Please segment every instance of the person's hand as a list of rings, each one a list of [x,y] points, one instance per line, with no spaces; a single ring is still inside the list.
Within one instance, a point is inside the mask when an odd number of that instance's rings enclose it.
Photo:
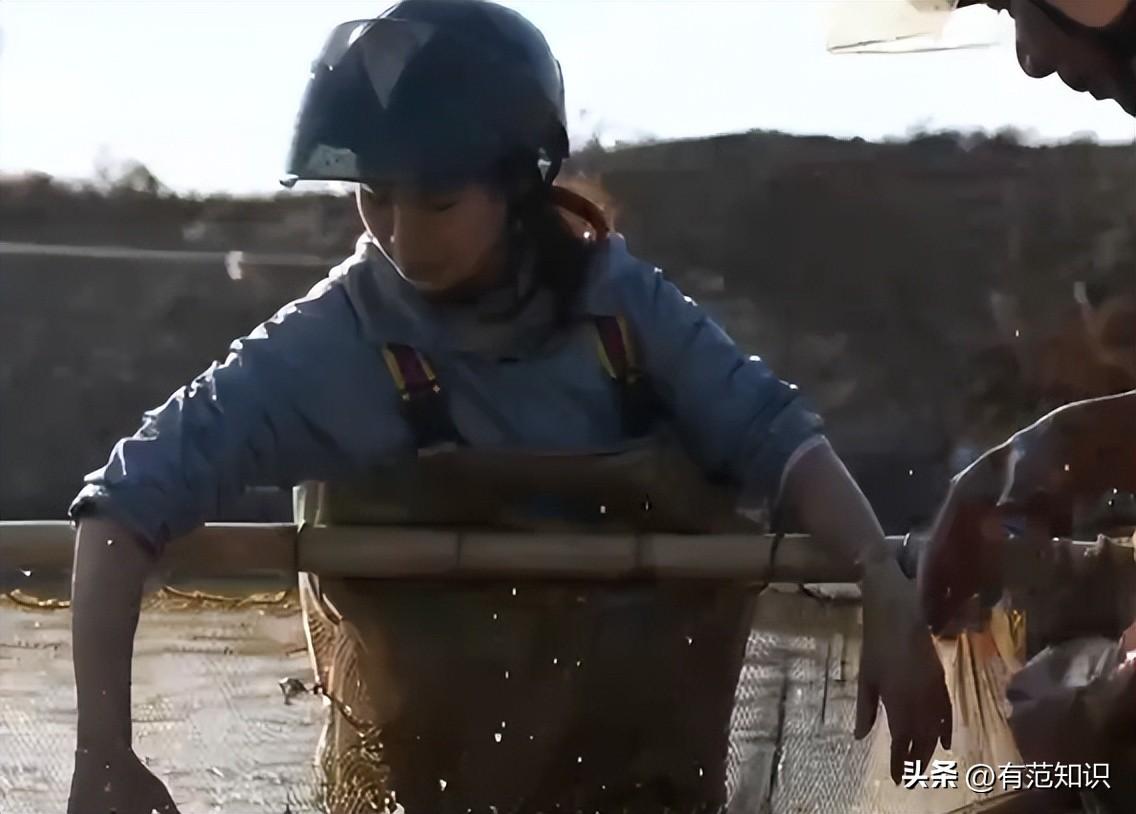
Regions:
[[[876,719],[879,702],[883,703],[892,740],[890,769],[893,782],[901,782],[905,761],[919,761],[924,767],[929,763],[938,742],[950,748],[952,728],[952,706],[945,682],[944,672],[919,606],[914,586],[904,575],[895,560],[888,559],[866,567],[863,582],[863,638],[854,736],[860,740],[870,732]]]
[[[920,554],[917,574],[918,590],[923,612],[933,633],[940,634],[951,624],[979,589],[997,553],[991,549],[1005,536],[997,508],[1004,486],[1004,472],[1009,447],[1003,445],[990,450],[952,479],[949,491]]]
[[[1007,720],[1024,757],[1029,762],[1107,762],[1110,757],[1136,743],[1136,660],[1126,661],[1122,645],[1093,637],[1068,640],[1043,651],[1013,677],[1007,689],[1012,712]]]
[[[92,747],[77,749],[68,806],[66,814],[106,814],[111,811],[117,814],[180,814],[165,784],[149,771],[130,748]]]
[[[1001,545],[1011,533],[1047,539],[1056,531],[1068,527],[1077,498],[1099,494],[1109,488],[1110,467],[1101,463],[1113,457],[1116,441],[1107,424],[1093,420],[1097,402],[1089,401],[1067,405],[1015,434],[1008,441],[988,451],[954,479],[919,560],[918,585],[924,613],[934,633],[940,633],[984,584],[997,580]]]

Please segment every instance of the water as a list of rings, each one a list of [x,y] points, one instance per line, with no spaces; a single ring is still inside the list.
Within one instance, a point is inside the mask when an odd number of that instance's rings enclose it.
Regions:
[[[284,676],[310,677],[299,613],[279,615],[256,609],[191,611],[148,610],[143,614],[136,643],[134,667],[134,726],[136,750],[167,783],[183,814],[313,814],[317,811],[311,762],[325,714],[318,699],[303,696],[286,705],[278,683]],[[0,604],[0,813],[5,814],[41,814],[64,811],[73,762],[75,707],[68,611],[24,611]]]

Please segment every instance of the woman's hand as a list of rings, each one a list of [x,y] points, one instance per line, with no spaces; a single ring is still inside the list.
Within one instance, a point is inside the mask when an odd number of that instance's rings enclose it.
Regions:
[[[131,749],[107,746],[77,749],[67,814],[106,814],[111,811],[117,814],[180,814],[178,809],[165,785],[143,765]]]
[[[1065,405],[993,448],[954,478],[920,559],[918,583],[924,613],[934,632],[941,632],[987,581],[995,580],[1001,545],[1010,533],[1032,534],[1044,539],[1067,532],[1076,500],[1096,496],[1115,488],[1131,492],[1136,471],[1136,441],[1131,431],[1136,423],[1136,392]]]
[[[950,749],[952,726],[952,706],[945,682],[944,672],[920,609],[915,589],[894,560],[882,560],[866,567],[862,584],[863,600],[863,638],[854,736],[858,739],[867,736],[875,723],[879,701],[884,702],[891,738],[891,777],[897,785],[901,780],[905,762],[917,761],[924,767],[928,765],[938,742]]]

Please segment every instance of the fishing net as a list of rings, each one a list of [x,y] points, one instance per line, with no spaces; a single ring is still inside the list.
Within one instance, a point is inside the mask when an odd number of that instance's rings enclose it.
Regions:
[[[136,749],[168,783],[185,814],[308,813],[327,811],[329,803],[364,811],[383,795],[363,796],[383,787],[381,740],[355,708],[360,697],[318,698],[310,692],[317,680],[308,653],[297,593],[235,597],[168,591],[148,597],[136,644],[134,683]],[[733,697],[726,768],[731,812],[803,812],[865,814],[940,814],[974,798],[963,790],[935,789],[910,791],[894,788],[887,776],[887,735],[884,720],[864,743],[852,741],[859,645],[859,610],[854,591],[777,585],[758,594],[738,685]],[[74,746],[74,696],[67,608],[43,609],[22,595],[0,600],[0,810],[5,814],[33,814],[64,809]],[[318,765],[319,741],[337,734],[357,748],[339,766]],[[361,791],[357,799],[328,800],[328,771],[356,779],[340,785]],[[487,730],[484,749],[499,749],[510,730],[506,725],[499,744]],[[511,586],[503,586],[503,596],[512,598]],[[936,759],[958,758],[941,752]]]

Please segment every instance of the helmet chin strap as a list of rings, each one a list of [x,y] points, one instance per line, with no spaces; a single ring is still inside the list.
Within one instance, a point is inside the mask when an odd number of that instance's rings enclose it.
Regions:
[[[378,249],[392,269],[405,281],[418,291],[427,294],[438,294],[444,292],[444,286],[413,279],[407,276],[401,267],[387,249],[387,245],[375,235],[371,229],[365,226],[366,235]],[[392,234],[388,239],[391,245],[396,241]]]
[[[430,295],[440,295],[446,293],[447,289],[443,286],[424,282],[412,279],[408,277],[403,273],[402,269],[395,263],[395,268],[398,274],[420,293]]]

